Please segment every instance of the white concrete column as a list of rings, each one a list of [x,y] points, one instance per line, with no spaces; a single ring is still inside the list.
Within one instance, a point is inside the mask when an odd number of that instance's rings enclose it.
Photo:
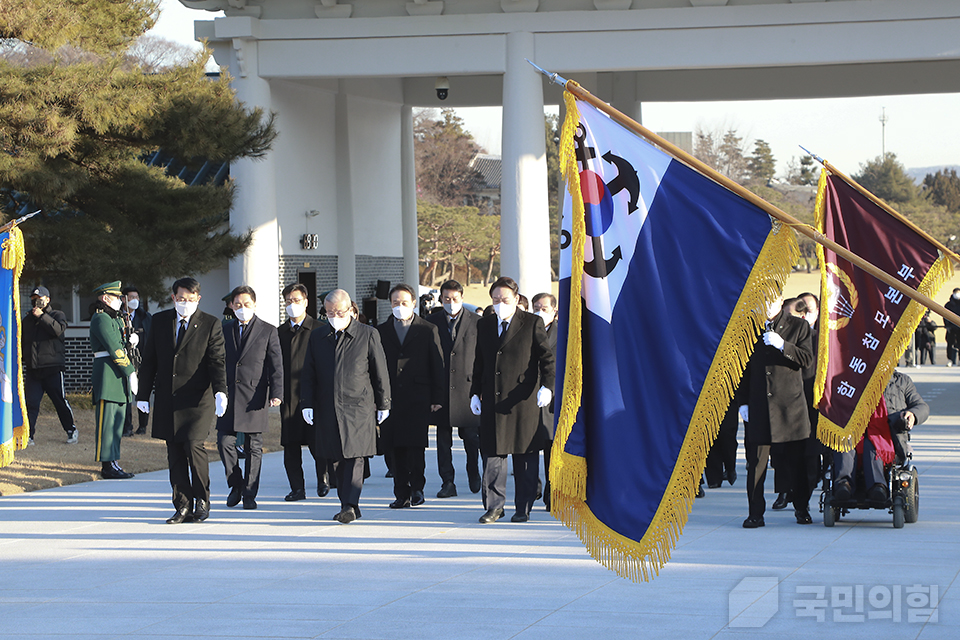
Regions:
[[[415,288],[419,285],[419,254],[415,159],[413,121],[413,108],[409,105],[402,105],[401,110],[401,197],[403,262],[404,282]]]
[[[549,223],[542,82],[540,74],[526,62],[527,58],[536,62],[534,34],[522,32],[506,34],[506,66],[503,83],[502,174],[501,199],[501,264],[500,275],[512,277],[519,283],[521,292],[530,298],[537,293],[550,290]]]
[[[231,261],[229,266],[230,288],[240,285],[249,285],[257,292],[257,315],[270,323],[278,324],[280,319],[279,288],[279,248],[274,155],[269,152],[260,160],[241,159],[231,163],[231,176],[237,184],[236,200],[230,214],[231,228],[236,233],[252,230],[252,242],[245,253]],[[257,41],[245,40],[238,43],[231,66],[237,98],[249,108],[260,107],[267,114],[271,109],[271,88],[267,81],[259,77],[257,67]],[[228,292],[203,290],[204,295],[219,297]],[[241,56],[243,71],[237,65],[236,56]],[[283,122],[277,121],[282,128]]]
[[[354,218],[353,211],[349,103],[349,98],[344,89],[343,81],[340,81],[340,89],[336,97],[335,131],[336,167],[336,193],[338,268],[338,287],[348,292],[352,299],[356,301],[356,252]]]

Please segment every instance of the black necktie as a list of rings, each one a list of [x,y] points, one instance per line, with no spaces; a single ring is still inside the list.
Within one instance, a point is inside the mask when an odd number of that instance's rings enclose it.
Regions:
[[[238,323],[238,342],[242,340],[243,336],[244,324],[240,323]]]
[[[450,318],[448,327],[451,339],[451,342],[454,342],[456,337],[456,330],[457,318]]]
[[[179,347],[183,339],[186,329],[187,324],[186,319],[181,319],[179,325],[179,331],[177,335],[176,348]]]
[[[343,331],[341,330],[336,332],[336,341],[338,344],[341,340],[343,333]]]
[[[300,328],[301,325],[298,324],[294,324],[292,327],[292,331],[294,334],[297,333]]]
[[[508,328],[509,324],[507,321],[502,321],[501,324],[501,328],[500,339],[502,343]]]

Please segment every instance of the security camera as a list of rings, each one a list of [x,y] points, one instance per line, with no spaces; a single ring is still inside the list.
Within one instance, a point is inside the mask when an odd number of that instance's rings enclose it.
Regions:
[[[435,83],[435,89],[439,100],[443,100],[447,99],[450,87],[448,77],[438,77]]]

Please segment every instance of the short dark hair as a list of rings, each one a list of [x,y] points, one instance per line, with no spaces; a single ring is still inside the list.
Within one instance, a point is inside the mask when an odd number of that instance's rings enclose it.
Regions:
[[[464,293],[464,289],[462,285],[457,281],[452,279],[446,281],[441,285],[440,289],[441,295],[443,291],[453,291],[458,292],[462,295]]]
[[[806,292],[799,294],[798,298],[812,297],[815,301],[817,306],[819,307],[820,302],[819,297],[815,294],[811,292]]]
[[[121,291],[123,296],[125,296],[132,292],[134,292],[140,295],[138,288],[134,285],[128,285],[123,287]]]
[[[549,298],[551,306],[556,309],[558,305],[557,298],[551,293],[543,292],[535,295],[532,300],[532,304],[534,305],[540,300],[544,298]]]
[[[490,286],[489,291],[490,295],[492,296],[495,289],[503,287],[510,289],[515,296],[519,296],[519,288],[517,283],[512,278],[506,277],[500,277]]]
[[[309,293],[307,289],[303,284],[299,283],[295,283],[285,287],[282,291],[282,295],[285,299],[289,295],[290,295],[294,292],[298,292],[302,294],[305,299],[307,299],[307,303],[309,304]]]
[[[248,294],[255,303],[256,301],[256,294],[253,288],[247,285],[240,285],[235,288],[231,293],[230,298],[231,303],[235,302],[237,297],[242,294]]]
[[[412,287],[406,284],[398,283],[391,288],[388,295],[388,299],[392,298],[392,297],[395,292],[402,291],[406,292],[410,295],[411,299],[415,302],[417,301],[417,296]]]
[[[522,294],[518,294],[518,307],[519,307],[526,311],[530,311],[530,304],[528,298]]]
[[[200,294],[200,283],[195,279],[191,277],[184,277],[175,281],[172,286],[172,292],[175,296],[180,288],[187,290],[189,293]]]

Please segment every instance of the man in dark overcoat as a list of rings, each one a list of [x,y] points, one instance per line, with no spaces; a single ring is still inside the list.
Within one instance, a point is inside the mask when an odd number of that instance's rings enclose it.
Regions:
[[[811,364],[813,357],[810,325],[803,319],[792,315],[783,308],[781,297],[769,305],[765,331],[758,339],[738,390],[739,412],[745,423],[745,447],[747,459],[747,488],[749,515],[743,524],[744,528],[764,527],[763,515],[766,507],[763,492],[767,464],[772,446],[779,448],[784,469],[795,483],[790,490],[798,524],[811,523],[808,505],[812,489],[807,482],[804,463],[806,443],[810,435],[810,424],[801,370]]]
[[[152,328],[143,350],[137,406],[140,411],[149,412],[150,391],[155,391],[154,415],[152,425],[152,437],[166,441],[169,472],[176,512],[167,522],[177,524],[190,520],[201,522],[209,516],[210,502],[208,458],[204,444],[215,416],[222,416],[227,410],[227,390],[223,336],[220,319],[198,310],[201,284],[188,276],[175,281],[172,285],[174,308],[156,313]]]
[[[301,375],[310,335],[316,329],[322,326],[321,322],[308,315],[309,295],[305,286],[298,283],[287,286],[283,291],[288,320],[280,325],[278,333],[283,362],[284,380],[284,396],[280,411],[281,421],[281,443],[284,453],[284,465],[291,491],[284,499],[290,502],[306,499],[304,474],[302,464],[302,446],[307,445],[313,458],[317,476],[317,490],[319,498],[329,494],[332,463],[329,469],[326,459],[321,456],[315,445],[314,428],[303,420],[300,404]]]
[[[218,450],[225,469],[227,482],[230,491],[226,503],[229,508],[235,506],[242,500],[244,509],[256,509],[262,454],[263,433],[269,429],[269,407],[281,406],[283,394],[283,371],[279,340],[276,327],[256,316],[256,293],[251,287],[243,285],[234,288],[231,303],[236,318],[222,322],[225,345],[226,370],[229,402],[226,413],[217,420]],[[245,445],[243,451],[244,467],[241,471],[237,445],[237,433],[245,433]]]
[[[346,525],[360,517],[359,501],[363,483],[364,458],[376,455],[377,425],[389,416],[391,401],[389,377],[379,332],[352,319],[350,315],[351,301],[346,291],[338,289],[327,294],[324,305],[329,325],[316,330],[311,334],[301,376],[301,404],[304,420],[315,427],[320,455],[334,460],[341,509],[333,519]]]
[[[425,450],[429,443],[429,426],[432,414],[440,409],[443,392],[444,370],[437,327],[415,314],[417,298],[410,285],[396,284],[389,293],[393,317],[377,327],[381,340],[388,368],[392,400],[390,415],[380,426],[384,447],[392,449],[394,458],[394,489],[395,501],[390,504],[390,508],[404,508],[423,504],[425,480]]]
[[[495,312],[480,319],[471,393],[471,409],[481,417],[480,444],[484,462],[482,493],[486,513],[479,519],[483,523],[493,523],[503,517],[508,470],[506,455],[512,455],[514,471],[516,512],[510,521],[527,522],[534,501],[539,473],[539,453],[545,443],[545,434],[540,431],[540,409],[552,401],[556,358],[550,348],[542,319],[517,308],[519,296],[516,281],[502,277],[491,286],[490,292]]]
[[[436,423],[438,469],[442,484],[437,494],[438,498],[455,497],[457,493],[452,454],[454,426],[463,442],[466,459],[466,469],[470,491],[477,494],[481,489],[481,479],[479,467],[479,418],[470,409],[470,391],[476,347],[478,315],[463,307],[463,286],[455,280],[448,280],[441,285],[440,294],[442,308],[429,315],[426,319],[437,326],[444,362],[444,393],[440,400],[441,407],[434,416]]]
[[[131,352],[136,351],[137,358],[130,358],[135,367],[139,367],[140,360],[139,355],[139,344],[145,342],[146,336],[149,332],[152,325],[152,314],[147,311],[145,301],[141,300],[137,286],[128,285],[122,288],[122,293],[126,302],[127,312],[132,330],[132,334],[130,338]],[[149,416],[145,413],[137,411],[133,402],[129,402],[124,426],[123,437],[134,435],[133,424],[135,418],[138,423],[138,427],[135,433],[139,435],[145,435]]]

